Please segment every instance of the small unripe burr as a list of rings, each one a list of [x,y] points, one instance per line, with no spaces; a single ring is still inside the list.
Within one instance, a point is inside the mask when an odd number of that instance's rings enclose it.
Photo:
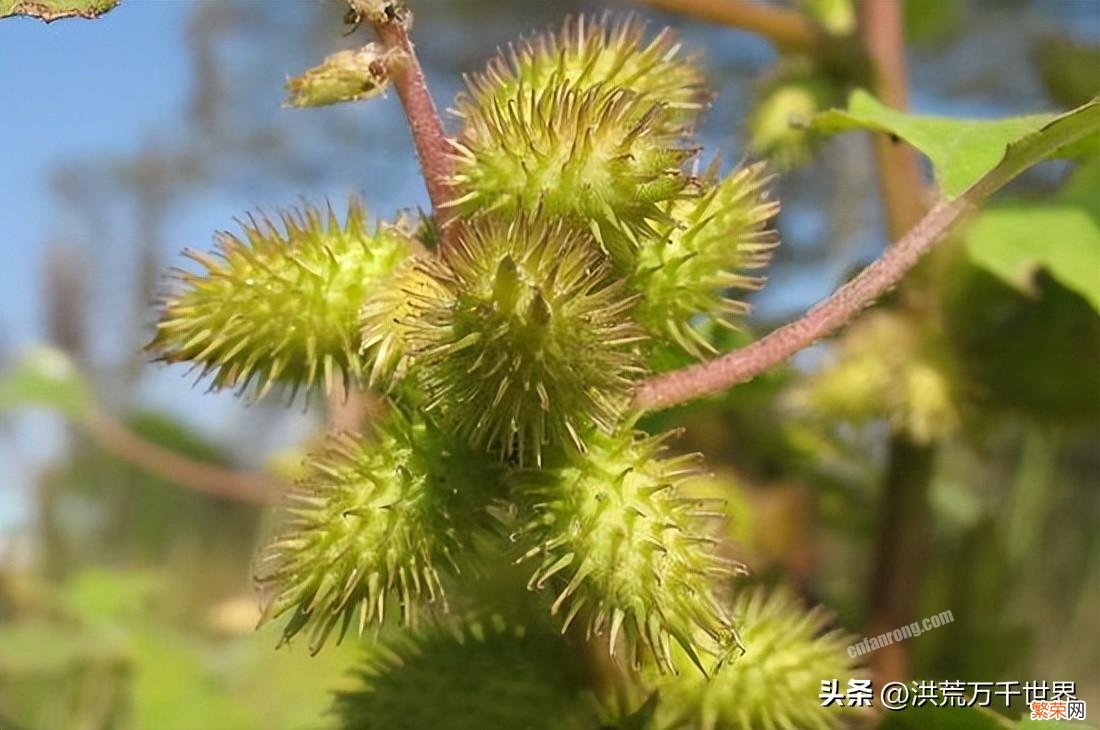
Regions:
[[[717,541],[704,530],[703,522],[712,512],[703,501],[686,496],[679,485],[699,472],[696,455],[662,458],[664,437],[650,437],[627,432],[592,437],[587,454],[560,454],[541,470],[523,470],[513,477],[513,491],[527,518],[513,538],[530,547],[521,559],[537,562],[528,587],[550,589],[555,596],[550,610],[561,619],[564,631],[575,621],[582,621],[587,635],[606,636],[612,656],[624,647],[637,664],[649,655],[661,669],[673,670],[673,644],[689,654],[699,669],[705,668],[704,653],[721,655],[737,643],[735,631],[718,598],[717,582],[737,567],[717,554]]]
[[[837,629],[829,630],[830,616],[821,608],[806,610],[788,590],[756,590],[739,592],[731,611],[741,630],[743,653],[729,658],[707,678],[691,670],[691,660],[685,652],[674,652],[674,662],[680,671],[675,674],[650,673],[649,680],[661,698],[654,727],[665,728],[693,727],[702,730],[754,730],[765,727],[830,729],[848,726],[859,710],[849,706],[823,706],[820,695],[822,681],[835,679],[842,688],[857,671],[856,661],[850,659],[847,648],[853,639]]]
[[[467,223],[445,260],[424,261],[423,270],[441,286],[413,304],[420,310],[411,318],[412,368],[425,395],[425,409],[438,414],[472,444],[524,464],[539,463],[543,448],[552,443],[584,450],[583,433],[591,428],[612,430],[641,371],[636,347],[645,338],[629,315],[635,302],[624,290],[624,282],[611,276],[608,263],[588,234],[538,212],[518,217],[490,217]]]
[[[284,642],[308,629],[311,652],[319,651],[334,630],[341,638],[352,627],[361,634],[367,626],[382,622],[389,604],[396,603],[404,623],[414,620],[423,601],[446,607],[440,572],[456,569],[461,554],[470,549],[475,534],[488,524],[487,507],[497,480],[497,468],[480,454],[472,454],[429,422],[393,411],[374,426],[374,433],[366,438],[344,435],[333,437],[325,451],[309,460],[308,475],[289,496],[286,527],[264,552],[259,579],[268,596],[263,621],[291,613],[283,632]]]
[[[703,318],[731,327],[747,310],[745,303],[731,297],[732,292],[757,290],[765,281],[756,273],[767,265],[778,238],[766,225],[778,212],[779,204],[769,200],[764,185],[768,181],[763,163],[737,169],[719,180],[716,163],[700,178],[703,191],[699,197],[671,202],[665,206],[670,223],[661,227],[659,237],[644,239],[638,247],[631,287],[640,297],[635,316],[655,341],[680,348],[697,357],[715,352],[713,346],[698,330],[696,320]]]
[[[212,389],[234,387],[260,398],[278,383],[296,390],[322,384],[328,392],[362,376],[365,362],[361,354],[357,313],[368,292],[383,285],[392,271],[411,251],[410,239],[398,226],[379,226],[372,232],[367,229],[362,205],[353,198],[343,225],[330,208],[325,212],[311,206],[281,214],[282,229],[267,217],[251,217],[242,224],[243,237],[224,232],[217,236],[218,249],[213,255],[191,251],[187,255],[201,266],[201,272],[178,271],[179,287],[166,296],[156,334],[147,348],[169,363],[188,361],[211,379]]]
[[[467,92],[457,99],[458,114],[464,115],[493,103],[508,104],[520,88],[539,89],[561,80],[579,89],[598,86],[628,90],[639,97],[663,104],[660,123],[677,133],[689,130],[709,101],[710,93],[706,90],[702,73],[694,59],[683,54],[675,33],[666,27],[647,41],[645,22],[633,14],[618,18],[607,15],[599,18],[583,15],[568,18],[559,31],[541,33],[517,42],[489,61],[484,71],[467,76]]]
[[[655,232],[654,225],[669,220],[661,204],[697,193],[683,166],[697,151],[683,145],[679,132],[668,129],[665,103],[622,87],[603,84],[583,86],[556,79],[538,88],[519,83],[512,98],[487,97],[482,104],[468,105],[463,112],[464,130],[452,144],[455,172],[450,181],[457,195],[448,206],[463,215],[494,213],[509,215],[541,208],[544,214],[569,219],[574,225],[586,227],[603,243],[605,237],[633,242],[641,234]],[[631,251],[606,247],[617,264],[629,258]]]

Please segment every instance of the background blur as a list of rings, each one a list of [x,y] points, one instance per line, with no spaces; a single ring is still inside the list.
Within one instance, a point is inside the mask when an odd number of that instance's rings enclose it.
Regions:
[[[162,455],[143,446],[153,444],[221,468],[291,477],[304,449],[324,431],[323,414],[270,401],[246,408],[229,393],[207,394],[178,368],[151,365],[139,349],[150,338],[156,291],[184,248],[209,249],[212,234],[249,210],[344,198],[359,191],[378,217],[428,204],[396,97],[329,109],[282,109],[282,83],[332,52],[370,39],[368,27],[347,38],[340,3],[126,0],[98,22],[0,21],[0,714],[0,728],[314,728],[357,653],[353,645],[309,658],[303,645],[274,651],[277,631],[252,632],[257,615],[249,565],[269,512],[256,503],[201,493],[186,467],[175,480],[133,464]],[[760,580],[784,580],[837,613],[840,624],[865,637],[882,535],[879,494],[896,480],[924,479],[925,497],[909,513],[926,548],[890,580],[912,594],[917,618],[951,610],[956,623],[910,642],[913,678],[1077,680],[1079,695],[1100,712],[1100,377],[1100,319],[1086,301],[1040,273],[1032,296],[1020,294],[947,252],[938,262],[952,286],[912,284],[917,296],[936,299],[934,318],[919,306],[889,301],[869,324],[720,399],[661,417],[689,426],[682,447],[702,450],[720,477],[732,514],[730,537]],[[1067,108],[1082,95],[1065,84],[1067,47],[1093,59],[1100,40],[1100,5],[1092,0],[909,1],[906,8],[912,109],[920,113],[992,117]],[[733,163],[746,155],[746,120],[777,59],[771,44],[756,36],[624,4],[501,0],[412,0],[418,46],[437,102],[445,107],[469,71],[521,34],[557,24],[567,12],[637,9],[656,25],[672,24],[701,56],[718,97],[702,131],[705,146]],[[862,133],[831,139],[775,182],[782,243],[748,325],[758,333],[794,317],[879,253],[886,243],[870,145]],[[1049,164],[1032,171],[1003,195],[1023,198],[1048,193],[1066,176],[1065,165]],[[112,436],[75,425],[92,407],[126,426]]]

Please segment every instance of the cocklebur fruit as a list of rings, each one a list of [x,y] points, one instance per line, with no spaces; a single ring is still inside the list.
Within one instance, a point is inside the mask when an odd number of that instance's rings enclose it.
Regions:
[[[588,730],[599,725],[596,703],[585,691],[582,674],[562,637],[542,627],[525,627],[508,623],[496,616],[485,619],[465,619],[432,625],[372,647],[364,664],[356,672],[357,688],[337,693],[333,711],[344,728],[360,730],[422,730],[426,728],[447,728],[451,730],[484,730],[490,728],[536,730]]]
[[[381,285],[411,250],[410,239],[396,226],[379,225],[373,232],[367,231],[361,204],[352,198],[344,225],[329,208],[326,214],[313,206],[281,214],[282,230],[268,218],[249,218],[243,226],[243,238],[227,233],[218,233],[215,255],[191,251],[187,255],[203,267],[201,273],[179,271],[180,288],[167,295],[155,336],[147,348],[169,363],[189,361],[211,378],[212,388],[238,387],[243,394],[253,385],[257,399],[279,382],[296,389],[321,384],[328,390],[362,375],[364,364],[360,349],[357,313],[368,292]]]
[[[564,217],[589,228],[602,240],[605,231],[620,231],[631,241],[641,232],[652,232],[654,223],[668,221],[660,204],[694,194],[693,181],[685,174],[684,164],[696,151],[683,146],[679,134],[668,131],[662,120],[666,104],[617,86],[599,85],[584,87],[556,80],[538,88],[520,84],[511,99],[486,98],[484,105],[467,105],[463,112],[464,130],[453,143],[455,172],[450,181],[457,195],[448,205],[462,215],[496,211],[507,216],[541,207],[546,215]],[[617,260],[629,256],[629,250],[609,250]]]
[[[488,525],[487,507],[498,479],[495,466],[479,454],[472,454],[428,421],[406,417],[395,409],[375,425],[372,437],[360,438],[348,435],[334,437],[326,452],[310,460],[310,475],[289,495],[288,525],[264,552],[260,584],[270,594],[263,620],[272,620],[290,611],[291,617],[284,630],[284,641],[308,628],[311,651],[317,652],[336,628],[341,638],[353,624],[360,634],[368,624],[381,623],[391,597],[396,598],[406,624],[416,617],[420,600],[445,604],[439,571],[456,570],[460,553],[468,549],[477,532]]]
[[[467,78],[468,90],[456,100],[459,115],[468,116],[477,108],[500,104],[506,108],[509,101],[516,98],[520,88],[541,89],[561,80],[580,90],[598,86],[628,90],[642,98],[663,104],[659,124],[667,125],[669,131],[680,132],[692,127],[709,99],[701,71],[693,58],[685,58],[673,31],[666,27],[646,42],[645,22],[633,15],[615,19],[607,14],[600,19],[583,15],[567,18],[560,31],[543,33],[520,41],[489,61],[484,71]]]
[[[829,617],[820,607],[807,612],[787,590],[741,592],[734,602],[733,615],[740,628],[744,653],[722,663],[709,678],[691,671],[690,657],[683,651],[674,652],[674,663],[681,671],[675,675],[652,673],[649,678],[660,697],[654,727],[660,730],[689,727],[705,730],[756,730],[760,728],[837,728],[852,718],[852,707],[823,706],[820,699],[821,681],[836,679],[842,688],[857,670],[846,652],[851,640],[838,630],[828,631]]]
[[[718,600],[716,581],[730,574],[735,566],[717,553],[717,541],[704,530],[702,521],[715,514],[706,500],[688,498],[679,490],[683,482],[699,471],[696,455],[661,458],[665,437],[650,437],[627,432],[592,437],[587,454],[560,454],[543,469],[519,471],[511,479],[514,496],[526,517],[512,538],[529,547],[521,559],[538,562],[528,587],[553,586],[552,614],[562,615],[563,632],[580,616],[588,635],[606,635],[612,656],[620,649],[620,640],[637,664],[648,652],[660,668],[672,670],[673,643],[686,652],[700,669],[704,668],[703,652],[721,656],[736,642],[735,629]]]
[[[606,431],[614,427],[640,372],[636,348],[643,336],[629,315],[635,301],[623,291],[623,283],[609,276],[607,263],[589,235],[537,212],[516,218],[482,218],[466,223],[445,258],[423,262],[423,271],[437,280],[444,294],[409,300],[417,310],[410,318],[413,367],[426,397],[425,409],[439,412],[444,420],[473,445],[496,451],[502,459],[513,457],[523,464],[539,463],[542,449],[551,442],[584,449],[582,433],[593,425]]]
[[[746,312],[747,305],[728,296],[731,289],[752,290],[762,285],[763,279],[750,273],[765,267],[778,238],[765,224],[778,213],[778,203],[769,201],[764,186],[767,180],[763,163],[741,168],[721,180],[717,180],[717,167],[715,163],[703,178],[704,191],[701,197],[675,201],[667,205],[668,216],[673,222],[664,226],[660,237],[646,240],[638,247],[636,269],[631,279],[631,289],[640,295],[634,317],[657,340],[677,345],[696,357],[715,350],[692,322],[701,315],[723,325]]]

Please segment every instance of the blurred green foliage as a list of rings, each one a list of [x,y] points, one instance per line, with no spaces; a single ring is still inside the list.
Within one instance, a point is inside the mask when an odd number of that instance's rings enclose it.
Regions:
[[[973,261],[1023,292],[1034,295],[1033,281],[1038,269],[1045,269],[1052,277],[1100,310],[1100,156],[1082,164],[1056,194],[1040,202],[1006,201],[982,211],[966,233],[968,251]]]
[[[43,346],[28,350],[0,376],[0,412],[25,407],[37,406],[55,410],[71,418],[77,418],[88,414],[92,406],[92,396],[89,386],[70,357],[59,349]]]

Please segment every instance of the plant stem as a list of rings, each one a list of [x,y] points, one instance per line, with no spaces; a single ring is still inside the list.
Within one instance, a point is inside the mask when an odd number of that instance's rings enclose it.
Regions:
[[[446,217],[444,204],[452,198],[448,182],[452,169],[449,153],[449,147],[440,117],[427,86],[423,72],[408,33],[410,21],[407,11],[395,11],[391,14],[383,13],[371,14],[372,26],[386,51],[397,51],[388,67],[391,82],[397,92],[409,124],[436,220],[442,224]]]
[[[101,412],[94,412],[84,419],[84,424],[92,436],[105,451],[121,458],[149,472],[192,490],[231,500],[265,504],[275,502],[285,491],[285,486],[275,479],[257,474],[224,468],[191,458],[146,440],[123,424]]]
[[[907,434],[895,433],[890,438],[888,463],[881,484],[873,561],[867,598],[867,636],[877,636],[912,623],[918,602],[931,535],[931,513],[928,496],[937,448],[935,444],[917,444]],[[910,673],[909,642],[897,642],[872,653],[870,665],[876,684],[904,680]]]
[[[867,0],[860,5],[860,25],[861,39],[872,66],[872,89],[876,97],[889,106],[903,111],[907,106],[907,74],[902,33],[901,4],[895,0]],[[872,138],[877,166],[880,191],[890,240],[896,240],[914,225],[925,211],[924,188],[918,161],[911,147],[895,141],[883,134],[875,134]]]
[[[928,497],[938,443],[918,444],[906,431],[893,428],[889,443],[887,467],[881,481],[875,547],[867,594],[867,632],[874,637],[914,621],[924,575],[924,562],[930,546],[932,517]],[[908,89],[901,4],[894,0],[865,0],[860,6],[860,38],[872,65],[872,88],[876,96],[890,106],[903,111],[907,106]],[[890,239],[912,226],[924,212],[924,189],[916,155],[910,146],[898,143],[879,133],[873,139],[880,192]],[[910,674],[911,655],[909,643],[899,642],[876,651],[869,659],[872,674],[879,687],[888,682],[905,680]]]
[[[812,308],[801,318],[770,333],[756,342],[712,360],[653,377],[643,382],[635,394],[634,405],[643,411],[666,408],[703,396],[720,392],[734,385],[745,382],[841,327],[899,281],[927,251],[945,236],[973,205],[964,196],[950,201],[941,201],[903,237],[849,282]]]
[[[819,51],[829,38],[799,11],[746,0],[639,0],[648,5],[715,23],[748,31],[763,36],[778,46],[796,50]]]

